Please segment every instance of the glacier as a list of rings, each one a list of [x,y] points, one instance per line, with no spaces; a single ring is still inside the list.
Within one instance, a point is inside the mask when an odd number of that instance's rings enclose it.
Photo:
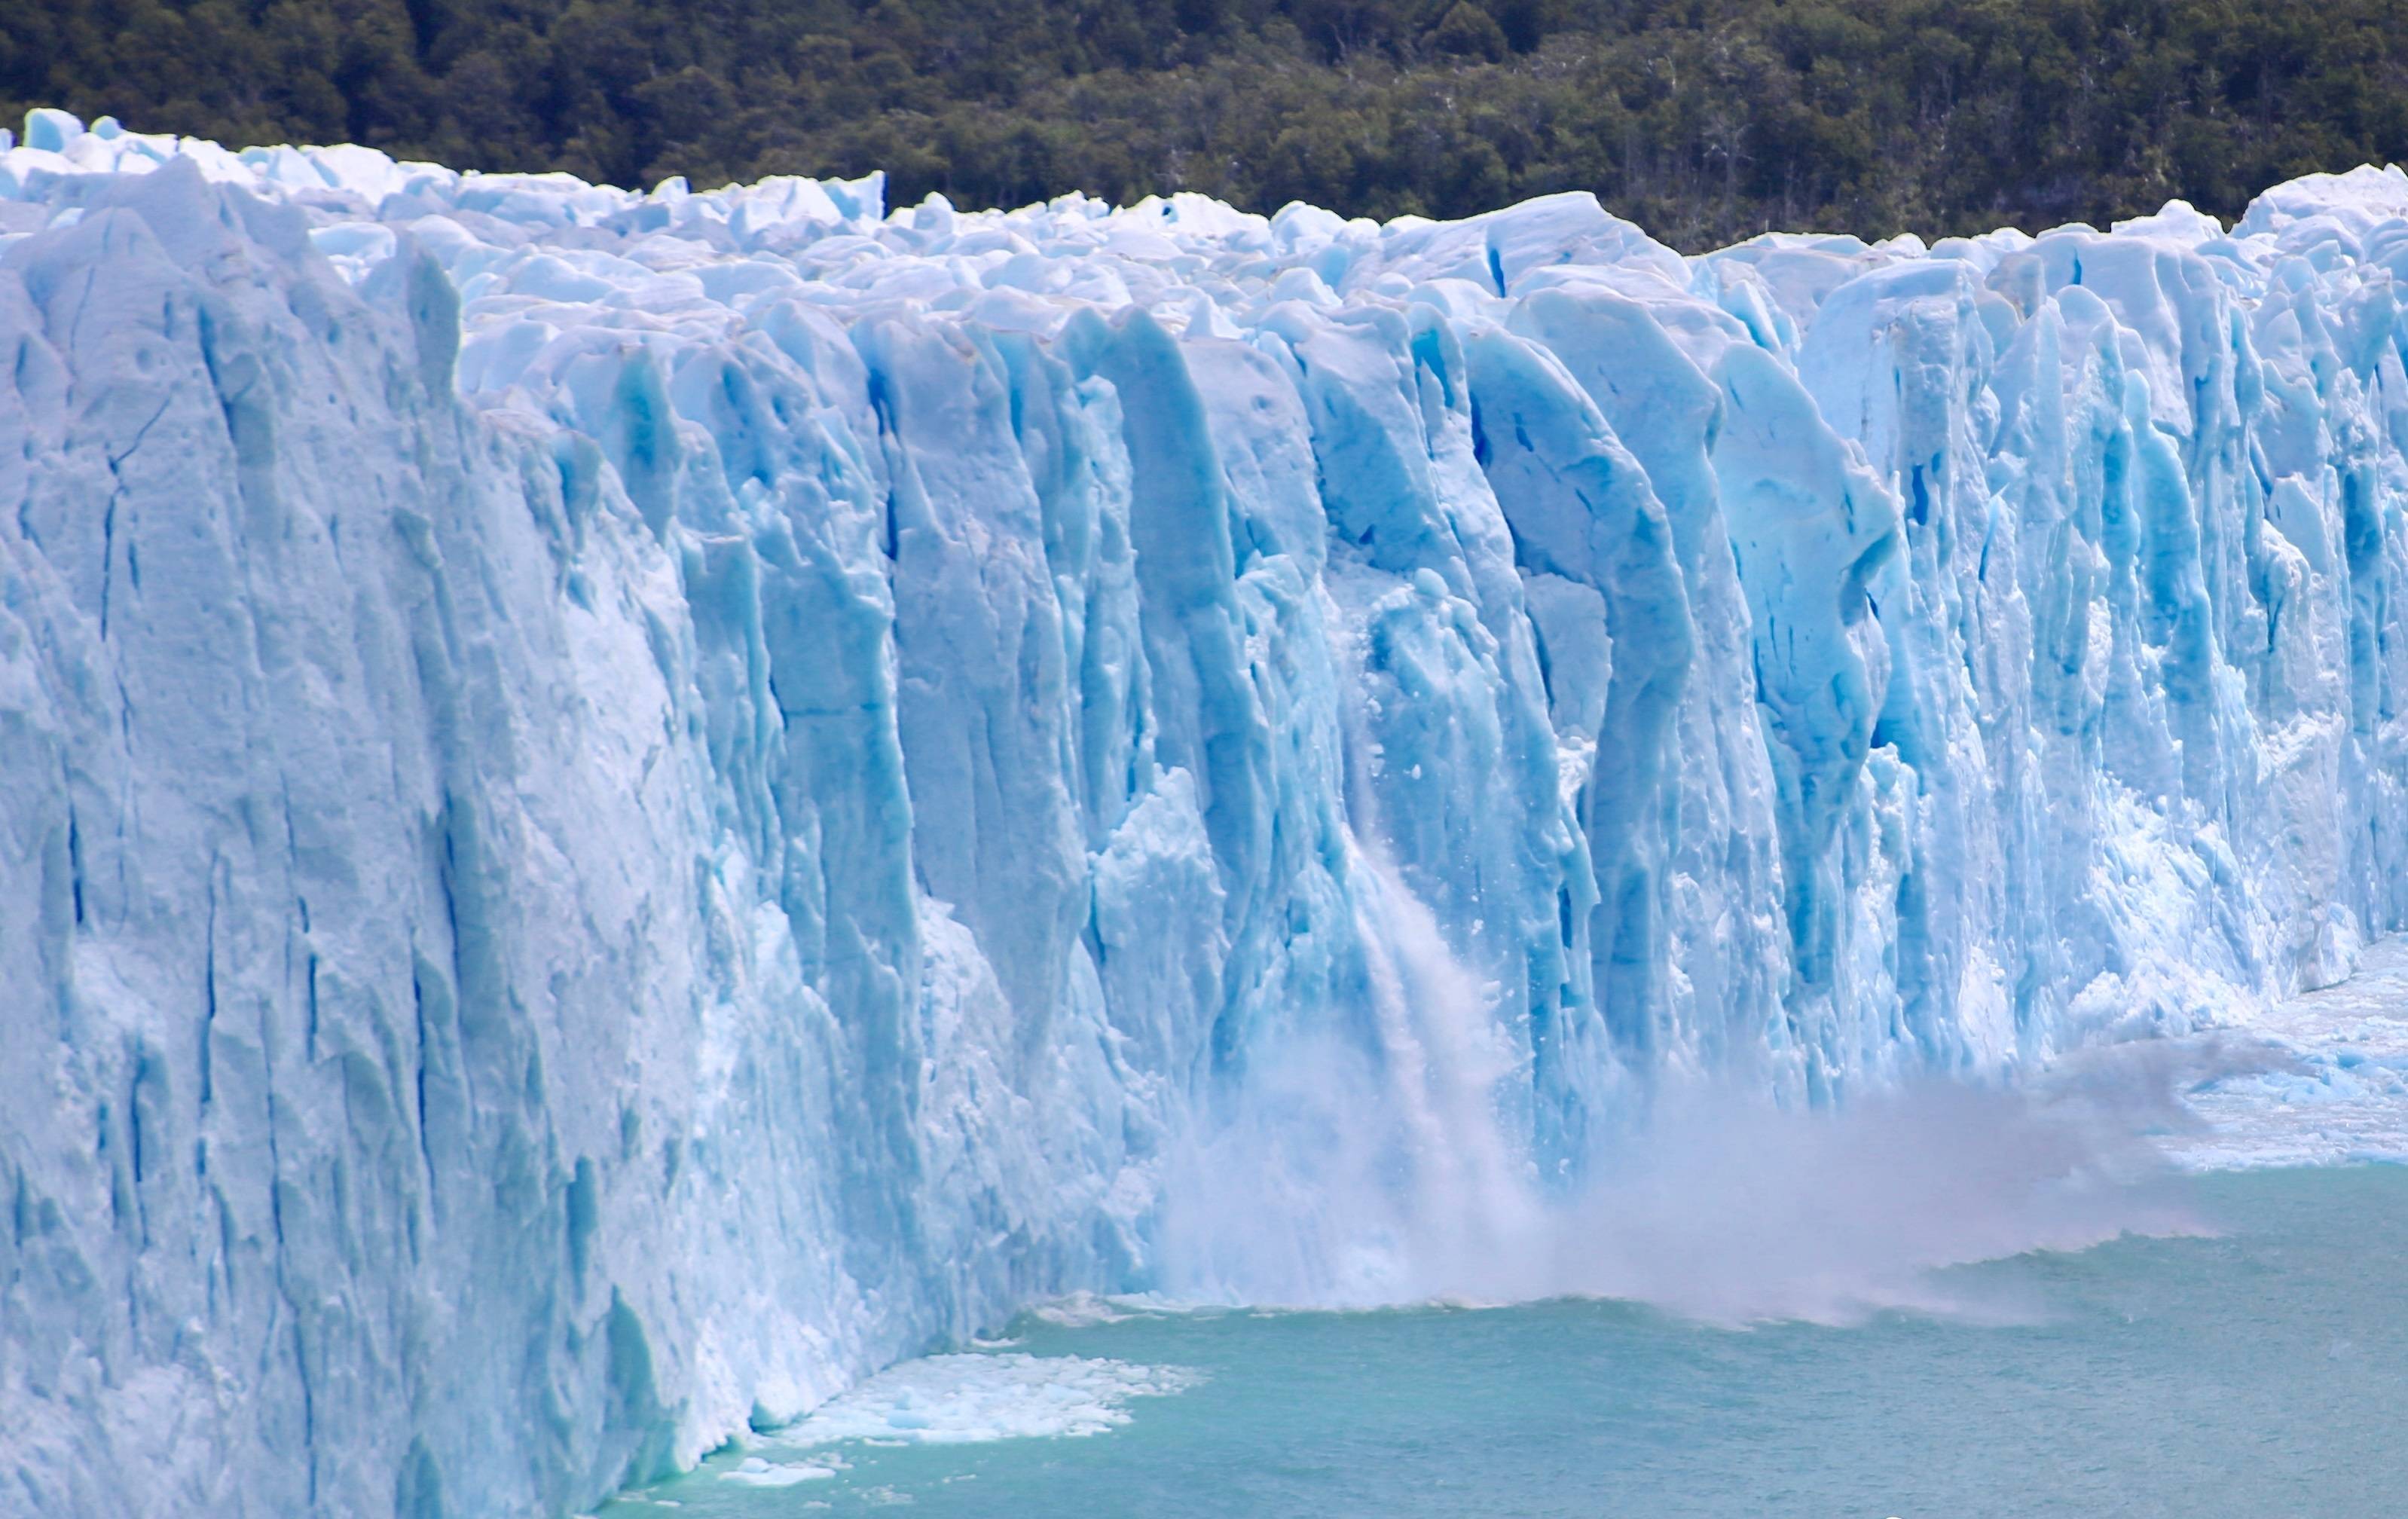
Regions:
[[[460,173],[354,147],[229,150],[39,110],[0,142],[0,1511],[65,1514],[559,1514],[811,1410],[874,1370],[1082,1289],[1315,1302],[1427,1297],[1550,1205],[1657,1090],[1713,1080],[1820,1107],[1923,1074],[2004,1083],[2082,1047],[2246,1022],[2282,995],[2340,981],[2408,906],[2408,175],[2366,167],[2270,190],[2229,229],[2183,205],[2119,225],[1937,242],[1781,234],[1684,258],[1572,193],[1454,223],[1242,212],[1188,193],[1116,208],[1077,194],[1008,213],[885,208],[882,179],[628,192],[552,175]]]

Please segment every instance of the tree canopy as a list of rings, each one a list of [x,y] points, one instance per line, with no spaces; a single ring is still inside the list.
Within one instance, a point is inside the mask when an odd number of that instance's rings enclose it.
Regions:
[[[44,104],[229,143],[353,141],[463,168],[551,169],[638,186],[682,174],[698,186],[778,173],[852,176],[883,167],[895,205],[940,191],[960,207],[1019,205],[1077,189],[1116,200],[1192,189],[1263,211],[1299,198],[1352,214],[1462,216],[1543,193],[1583,188],[1674,245],[1696,250],[1774,227],[1938,235],[2131,216],[2176,196],[2229,218],[2264,186],[2304,172],[2408,158],[2408,0],[17,0],[0,8],[0,113]]]

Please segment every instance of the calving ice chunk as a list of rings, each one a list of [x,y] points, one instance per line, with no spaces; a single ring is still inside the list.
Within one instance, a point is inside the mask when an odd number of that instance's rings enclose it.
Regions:
[[[2013,1074],[2082,1044],[2248,1018],[2272,995],[2335,980],[2408,910],[2406,177],[2368,168],[2277,188],[2229,231],[2179,205],[2137,223],[1940,242],[1778,236],[1684,259],[1575,193],[1453,223],[1351,222],[1297,205],[1266,220],[1187,194],[1118,209],[1076,194],[1007,214],[884,208],[880,179],[630,193],[552,175],[467,175],[353,148],[227,150],[38,111],[0,159],[0,1507],[55,1514],[560,1512],[812,1409],[877,1368],[1080,1289],[1319,1302],[1476,1294],[1649,1090],[1702,1079],[1828,1105],[1919,1073]]]

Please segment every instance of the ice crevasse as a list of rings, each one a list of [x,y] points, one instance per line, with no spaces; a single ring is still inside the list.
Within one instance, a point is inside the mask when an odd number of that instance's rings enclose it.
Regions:
[[[2272,189],[2230,230],[2178,204],[2137,222],[1939,242],[1778,235],[1685,258],[1572,193],[1457,222],[1249,215],[1191,194],[1116,208],[1076,195],[1006,214],[884,208],[880,179],[627,193],[555,175],[466,175],[354,148],[229,150],[37,111],[0,157],[0,1509],[38,1512],[471,1515],[564,1512],[1054,1293],[1128,1287],[1307,1301],[1442,1289],[1418,1231],[1476,1240],[1497,1184],[1570,1189],[1598,1139],[1667,1081],[1735,1080],[1811,1105],[1923,1071],[2003,1079],[2079,1045],[2245,1018],[2268,997],[2345,976],[2362,943],[2408,918],[2408,176],[2370,167]],[[1244,1238],[1216,1225],[1211,1181],[1246,1176]]]

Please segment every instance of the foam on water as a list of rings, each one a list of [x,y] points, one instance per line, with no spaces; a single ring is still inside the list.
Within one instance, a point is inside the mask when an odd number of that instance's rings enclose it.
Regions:
[[[893,1443],[957,1444],[1031,1437],[1075,1437],[1097,1435],[1129,1422],[1128,1401],[1184,1392],[1200,1379],[1180,1367],[1140,1365],[1109,1359],[1006,1353],[939,1354],[905,1363],[876,1375],[824,1406],[799,1423],[761,1438],[769,1446],[810,1448],[853,1440]]]
[[[1031,1307],[1027,1316],[1058,1327],[1082,1327],[1123,1322],[1133,1317],[1184,1311],[1190,1305],[1156,1293],[1106,1295],[1081,1291]],[[987,1348],[1003,1348],[1000,1341]]]

